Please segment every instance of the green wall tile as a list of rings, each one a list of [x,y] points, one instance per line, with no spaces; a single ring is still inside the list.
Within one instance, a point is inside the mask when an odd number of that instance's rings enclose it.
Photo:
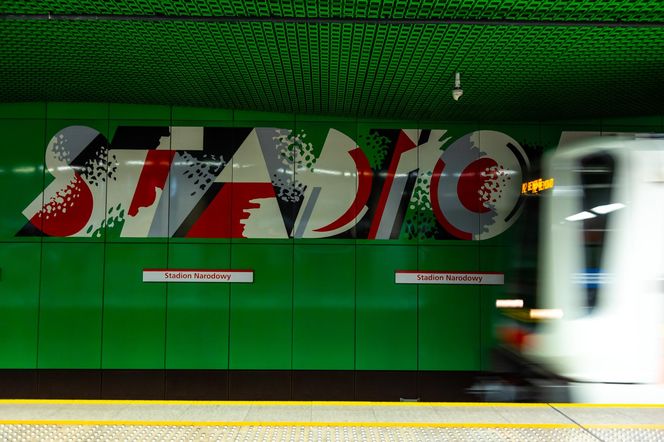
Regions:
[[[165,244],[106,244],[105,267],[102,358],[102,368],[164,369],[164,361],[166,304],[166,283],[142,283],[142,270],[148,268],[165,268],[167,250]]]
[[[206,108],[193,107],[173,106],[172,111],[172,116],[173,120],[191,120],[224,121],[233,122],[233,111],[228,109]]]
[[[592,118],[564,119],[549,119],[542,122],[548,125],[561,126],[589,127],[598,126],[601,124],[601,118],[597,117],[590,117]]]
[[[295,245],[295,259],[293,299],[293,369],[312,369],[345,370],[354,369],[355,337],[355,289],[354,285],[355,259],[354,246],[348,245]]]
[[[441,128],[443,129],[455,126],[466,127],[477,127],[479,123],[474,120],[417,120],[418,128],[423,129],[430,129]]]
[[[378,128],[392,128],[396,129],[407,128],[413,128],[417,127],[417,122],[413,120],[406,122],[402,120],[390,120],[386,119],[384,120],[372,118],[363,118],[359,117],[356,119],[356,123],[358,126],[358,130],[366,133],[369,129]]]
[[[147,105],[111,103],[109,107],[109,119],[126,119],[149,120],[170,120],[171,116],[171,107],[166,105]]]
[[[27,102],[23,103],[0,103],[0,118],[15,119],[44,119],[46,115],[46,103],[42,102]]]
[[[233,113],[234,122],[241,124],[244,122],[261,121],[286,122],[290,122],[294,121],[294,114],[289,113],[267,112],[243,110],[235,110]]]
[[[166,369],[228,369],[229,285],[222,283],[202,283],[168,283],[166,346]],[[168,267],[174,269],[229,269],[230,247],[224,244],[169,244]]]
[[[109,105],[106,103],[81,103],[59,102],[48,102],[46,111],[48,119],[100,119],[107,120],[109,116]]]
[[[417,270],[417,246],[385,246],[357,246],[357,270],[356,275],[357,293],[356,316],[356,368],[360,370],[417,370],[417,285],[395,285],[395,270]]]
[[[37,341],[39,293],[39,280],[41,244],[35,243],[20,244],[0,243],[0,368],[36,368],[37,358]]]
[[[3,157],[0,166],[0,188],[3,189],[2,208],[0,212],[0,240],[7,241],[32,241],[40,239],[35,237],[15,236],[29,221],[22,213],[34,200],[40,196],[43,187],[43,165],[45,145],[44,136],[45,125],[43,120],[30,120],[26,119],[14,120],[0,119],[0,147]],[[36,204],[41,208],[41,200]]]
[[[231,268],[254,270],[254,282],[231,285],[230,340],[230,369],[291,369],[293,304],[293,245],[282,245],[233,244],[231,250]]]
[[[508,285],[485,285],[480,287],[480,322],[481,370],[490,370],[493,368],[491,362],[491,351],[496,342],[495,337],[495,326],[499,317],[499,311],[496,307],[496,300],[503,298],[514,298],[507,291]],[[512,262],[510,253],[511,247],[486,246],[480,245],[480,271],[485,272],[494,272],[503,273],[507,283],[509,280],[508,275]]]
[[[448,285],[429,284],[418,286],[419,292],[419,356],[419,370],[479,370],[481,361],[480,354],[480,296],[479,286],[471,285]],[[424,271],[453,271],[472,272],[478,270],[478,246],[474,243],[455,247],[423,246],[419,247],[419,270]]]
[[[603,122],[601,128],[601,136],[612,136],[615,132],[619,133],[624,132],[629,134],[634,133],[640,134],[655,133],[660,133],[661,131],[660,124],[651,120],[651,124],[637,125],[627,123],[615,122]]]
[[[603,118],[601,122],[602,127],[607,126],[621,126],[630,128],[637,131],[640,126],[656,127],[661,125],[661,116],[631,116],[623,117]]]
[[[102,298],[104,262],[104,244],[63,244],[47,243],[43,245],[39,329],[39,349],[38,368],[100,368],[101,364]]]
[[[304,122],[318,122],[324,124],[342,123],[355,124],[356,118],[344,116],[325,115],[313,114],[304,114],[298,113],[294,116],[297,123]]]

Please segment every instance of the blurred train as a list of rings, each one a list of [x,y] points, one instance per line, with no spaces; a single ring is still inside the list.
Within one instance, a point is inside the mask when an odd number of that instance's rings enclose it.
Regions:
[[[498,300],[497,307],[507,306],[497,331],[502,343],[496,351],[497,371],[516,373],[515,381],[500,383],[484,389],[485,397],[501,400],[562,401],[590,403],[664,403],[664,137],[632,135],[596,137],[561,147],[543,161],[545,177],[552,177],[553,188],[538,195],[539,249],[536,284],[537,296],[521,305],[524,299]]]

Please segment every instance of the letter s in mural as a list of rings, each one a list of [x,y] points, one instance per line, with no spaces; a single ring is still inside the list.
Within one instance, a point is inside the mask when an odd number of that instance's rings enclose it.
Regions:
[[[501,132],[478,130],[452,141],[445,130],[413,129],[372,129],[358,142],[337,129],[329,128],[319,146],[309,141],[306,131],[264,127],[249,128],[207,127],[119,126],[110,144],[100,132],[85,126],[69,126],[55,134],[46,148],[45,163],[49,175],[43,192],[22,211],[28,222],[16,235],[23,236],[96,237],[285,238],[434,239],[482,240],[504,232],[518,217],[522,205],[521,182],[529,167],[528,157],[516,141]]]

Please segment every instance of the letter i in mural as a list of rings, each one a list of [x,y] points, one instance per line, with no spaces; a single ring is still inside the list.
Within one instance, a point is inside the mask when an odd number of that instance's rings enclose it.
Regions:
[[[362,148],[366,152],[372,172],[372,191],[368,200],[368,209],[366,214],[360,222],[357,229],[359,237],[370,239],[397,239],[402,237],[402,226],[408,211],[408,204],[413,191],[418,172],[417,150],[419,133],[417,129],[390,130],[372,129],[364,140]]]

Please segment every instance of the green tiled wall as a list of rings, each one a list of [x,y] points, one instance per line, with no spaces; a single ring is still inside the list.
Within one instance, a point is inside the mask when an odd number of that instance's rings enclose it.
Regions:
[[[348,370],[354,368],[354,340],[355,326],[354,322],[355,294],[355,248],[350,245],[318,245],[295,245],[294,256],[293,312],[293,369],[329,369]]]
[[[114,244],[108,243],[106,247],[104,277],[103,325],[102,348],[102,368],[124,369],[129,368],[163,368],[165,363],[166,311],[166,284],[157,283],[147,284],[142,282],[142,269],[147,268],[165,268],[167,263],[167,244]]]
[[[417,353],[418,291],[415,285],[394,285],[394,270],[417,269],[417,247],[398,245],[358,245],[356,251],[356,363],[356,369],[379,370],[414,370],[418,368]]]
[[[0,243],[0,341],[2,348],[0,352],[0,368],[36,368],[37,364],[38,317],[40,289],[39,284],[41,247],[40,243]]]
[[[104,279],[104,244],[94,243],[48,243],[42,244],[41,289],[39,307],[39,350],[38,368],[101,368],[102,310],[102,302]]]
[[[421,285],[419,289],[419,325],[419,346],[418,351],[419,369],[424,370],[478,370],[480,366],[480,287],[472,285],[463,286],[449,285]],[[475,242],[467,245],[451,246],[421,246],[418,251],[419,270],[435,269],[443,269],[449,271],[478,271],[479,245]]]
[[[379,128],[381,124],[334,119],[327,127],[323,117],[308,120],[304,116],[146,106],[54,104],[2,104],[0,116],[0,185],[3,190],[3,205],[0,214],[0,368],[264,369],[421,370],[476,370],[488,368],[487,352],[493,339],[491,326],[495,299],[504,293],[504,286],[394,285],[394,270],[505,271],[516,236],[509,231],[487,242],[326,239],[322,240],[213,240],[177,238],[132,239],[103,236],[99,238],[50,238],[15,236],[26,222],[21,212],[44,189],[44,150],[50,136],[65,124],[89,125],[110,136],[118,124],[171,124],[171,114],[180,125],[250,126],[256,123],[310,128],[311,132],[337,126],[354,137],[368,124]],[[640,121],[557,122],[501,125],[478,122],[463,126],[438,123],[462,133],[483,128],[504,131],[522,143],[525,139],[553,149],[562,130],[661,130],[660,116]],[[142,283],[143,268],[220,268],[253,269],[255,281],[251,285]],[[382,127],[432,127],[437,123],[385,122]]]
[[[182,284],[172,283],[167,286],[166,349],[166,369],[189,369],[201,367],[223,369],[228,368],[229,304],[230,286],[222,284],[190,283]],[[175,243],[168,246],[168,267],[173,269],[188,268],[202,269],[211,268],[230,268],[230,247],[226,244],[189,244]]]
[[[289,244],[241,244],[232,246],[231,253],[232,269],[254,269],[254,284],[236,284],[231,287],[230,337],[230,369],[290,369],[292,357],[293,297],[293,247]]]

